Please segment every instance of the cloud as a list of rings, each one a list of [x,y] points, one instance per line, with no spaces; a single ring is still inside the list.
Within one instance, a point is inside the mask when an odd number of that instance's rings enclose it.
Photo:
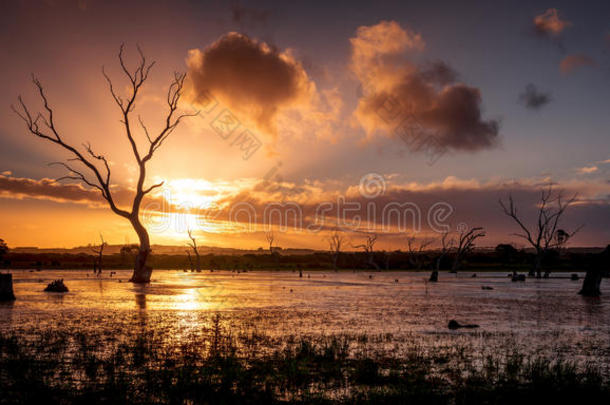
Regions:
[[[97,208],[108,206],[98,190],[91,188],[86,188],[78,183],[62,183],[50,178],[45,178],[37,180],[28,178],[14,177],[4,174],[0,174],[0,198],[8,198],[15,199],[32,198],[60,202],[70,202],[82,204]],[[115,186],[110,189],[114,200],[118,207],[129,209],[132,203],[134,195],[134,191],[120,186]],[[162,198],[158,195],[147,195],[143,201],[143,207],[147,205],[152,206],[160,206],[162,203]]]
[[[78,202],[99,203],[103,201],[99,191],[85,188],[78,184],[64,184],[52,179],[45,178],[37,180],[26,178],[18,178],[12,177],[3,173],[0,177],[0,196],[4,197],[21,198],[27,197],[42,198],[57,201],[65,202],[67,201]]]
[[[581,174],[590,174],[598,171],[598,167],[596,166],[588,166],[580,168],[576,171]]]
[[[190,50],[187,60],[190,98],[195,104],[207,102],[210,93],[218,98],[238,115],[251,121],[264,133],[275,135],[277,131],[276,116],[282,109],[309,104],[316,91],[314,83],[310,79],[300,63],[287,51],[282,52],[265,43],[252,39],[245,35],[233,32],[225,35],[203,50],[196,49]]]
[[[594,67],[598,64],[590,57],[586,55],[582,54],[572,54],[564,57],[560,63],[560,71],[564,74],[569,74],[582,67]]]
[[[440,237],[428,221],[429,212],[440,203],[452,210],[450,215],[444,222],[454,233],[460,223],[472,226],[483,226],[489,231],[486,246],[514,240],[515,224],[502,213],[498,200],[512,193],[522,216],[528,224],[534,224],[541,187],[547,186],[538,181],[526,179],[516,182],[505,182],[501,180],[485,182],[448,177],[444,181],[432,183],[401,183],[397,180],[388,181],[383,191],[373,197],[361,195],[358,185],[329,188],[329,184],[301,184],[285,183],[272,185],[261,183],[221,200],[222,212],[217,217],[234,224],[236,230],[246,226],[252,230],[265,225],[284,226],[287,232],[295,232],[295,227],[304,231],[318,229],[323,232],[339,228],[352,235],[358,235],[364,232],[377,232],[381,241],[387,241],[393,237],[403,238],[414,230],[416,216],[421,220],[421,236]],[[606,244],[609,235],[610,218],[605,214],[610,206],[610,184],[599,181],[568,181],[555,187],[565,190],[566,196],[578,192],[578,202],[570,208],[562,225],[569,229],[585,223],[588,231],[579,235],[577,243],[590,244]],[[391,210],[417,207],[407,216],[392,216]],[[245,209],[239,216],[231,213],[231,208]],[[400,220],[407,220],[406,227]],[[376,214],[371,215],[369,210],[374,210]],[[280,193],[286,198],[278,199]]]
[[[369,139],[381,132],[387,136],[400,137],[415,151],[422,142],[433,140],[436,147],[457,150],[474,151],[491,147],[497,144],[499,124],[496,120],[483,120],[481,109],[482,99],[479,89],[457,81],[457,73],[446,63],[439,61],[418,66],[405,58],[405,51],[419,51],[425,47],[420,35],[403,29],[395,22],[382,22],[374,26],[358,28],[356,36],[351,39],[352,49],[351,69],[361,83],[363,91],[354,115],[356,122],[364,128]]]
[[[543,92],[538,89],[535,85],[530,83],[526,87],[524,91],[519,95],[519,100],[529,109],[537,110],[546,105],[551,101],[551,94],[547,92]]]
[[[543,13],[534,17],[533,22],[535,32],[541,36],[556,37],[560,35],[564,30],[572,25],[572,23],[566,20],[562,20],[559,16],[558,10],[554,8],[549,8]]]

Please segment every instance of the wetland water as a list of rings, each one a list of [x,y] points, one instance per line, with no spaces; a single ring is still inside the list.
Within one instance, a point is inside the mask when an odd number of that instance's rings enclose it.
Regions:
[[[506,273],[478,273],[478,277],[472,278],[472,271],[452,275],[441,271],[438,283],[427,283],[429,272],[304,272],[303,277],[289,271],[256,271],[239,274],[227,271],[194,273],[171,270],[155,270],[151,285],[139,286],[127,282],[131,271],[120,270],[110,278],[110,271],[105,271],[102,278],[95,277],[90,271],[70,270],[33,272],[14,269],[14,288],[17,299],[13,304],[0,304],[0,330],[17,332],[32,337],[39,331],[61,329],[110,336],[118,339],[122,336],[132,336],[146,330],[163,336],[168,343],[177,342],[210,329],[212,318],[220,313],[224,328],[234,336],[266,336],[265,345],[281,345],[283,341],[301,336],[344,335],[367,340],[371,350],[389,350],[399,355],[402,347],[416,345],[424,349],[464,347],[479,355],[518,346],[521,350],[583,362],[596,362],[607,370],[610,363],[610,282],[602,281],[602,298],[590,299],[576,295],[583,281],[571,281],[567,273],[555,273],[553,278],[546,280],[529,279],[525,282],[511,282]],[[61,277],[71,291],[65,294],[42,292],[47,283]],[[450,331],[446,326],[450,319],[481,325],[479,329]],[[494,290],[482,290],[481,286],[489,286]]]

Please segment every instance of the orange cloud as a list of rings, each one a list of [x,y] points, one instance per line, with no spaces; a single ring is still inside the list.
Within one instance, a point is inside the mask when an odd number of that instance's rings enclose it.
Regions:
[[[565,56],[560,63],[560,71],[564,74],[568,74],[573,72],[579,68],[588,66],[593,67],[597,66],[597,63],[590,57],[586,55],[582,54],[574,54]]]
[[[217,97],[236,113],[249,119],[264,133],[275,135],[277,131],[276,117],[279,111],[285,108],[308,104],[315,91],[315,86],[299,62],[287,51],[281,52],[269,45],[239,33],[231,32],[203,50],[196,49],[190,50],[187,58],[190,97],[194,103],[206,103],[210,94]]]
[[[557,9],[553,8],[549,8],[542,14],[535,16],[533,21],[535,30],[538,34],[550,36],[558,36],[564,30],[568,27],[572,25],[568,20],[563,20],[559,17],[559,13]]]
[[[380,132],[388,136],[400,137],[414,150],[419,150],[422,142],[433,142],[435,148],[473,151],[494,146],[497,142],[499,123],[494,120],[483,120],[481,110],[481,94],[477,88],[456,82],[458,74],[442,60],[419,67],[399,54],[406,49],[423,49],[423,41],[420,36],[403,29],[395,22],[383,22],[375,26],[358,28],[356,37],[351,39],[352,47],[352,69],[362,86],[363,92],[354,115],[356,122],[365,129],[369,138]]]

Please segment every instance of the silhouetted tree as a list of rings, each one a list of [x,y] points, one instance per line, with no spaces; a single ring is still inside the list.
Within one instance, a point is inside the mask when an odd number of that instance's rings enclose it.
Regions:
[[[194,272],[194,267],[191,255],[189,250],[185,250],[185,251],[187,255],[190,267],[191,272]]]
[[[101,235],[100,233],[100,238],[101,242],[99,246],[100,247],[94,247],[90,249],[99,256],[95,259],[94,268],[94,273],[97,268],[97,273],[99,276],[102,272],[103,260],[103,253],[104,249],[107,245],[108,244],[104,241],[102,233]]]
[[[265,235],[269,248],[270,255],[274,253],[273,244],[275,238],[274,234],[272,230],[268,230]]]
[[[372,235],[368,235],[364,243],[353,247],[358,248],[362,248],[366,255],[367,259],[367,263],[372,267],[379,271],[380,269],[374,259],[374,246],[378,237],[376,233]]]
[[[418,240],[414,235],[407,239],[407,247],[409,254],[409,262],[412,268],[419,270],[422,268],[425,260],[424,253],[425,249],[433,243],[433,239],[422,239]]]
[[[332,260],[333,270],[337,271],[337,262],[342,248],[345,243],[345,239],[343,235],[336,230],[329,238],[329,250]]]
[[[194,253],[196,258],[196,271],[199,272],[201,271],[201,265],[200,256],[198,251],[197,244],[195,237],[192,236],[192,231],[188,229],[188,235],[191,241],[187,244],[190,246]],[[190,260],[190,254],[189,256],[189,262]]]
[[[456,273],[460,265],[463,258],[471,252],[474,248],[476,239],[486,236],[485,230],[481,227],[474,227],[467,230],[464,230],[460,232],[455,249],[455,254],[451,272]]]
[[[438,252],[435,262],[435,267],[430,276],[429,281],[434,282],[438,281],[438,273],[440,269],[443,259],[446,257],[453,245],[454,242],[453,238],[449,239],[449,232],[444,232],[440,239],[440,246]]]
[[[19,107],[12,106],[13,111],[24,121],[30,133],[58,146],[69,153],[71,157],[67,163],[61,162],[53,163],[65,167],[69,174],[57,180],[67,179],[78,181],[99,191],[113,212],[129,221],[139,238],[139,250],[135,261],[133,274],[130,281],[137,283],[149,282],[153,268],[147,265],[151,251],[149,234],[140,219],[140,209],[143,198],[153,190],[162,186],[163,182],[145,187],[147,164],[184,117],[197,114],[176,114],[183,89],[185,74],[175,73],[174,78],[168,89],[166,101],[168,109],[163,126],[157,134],[151,135],[140,117],[138,121],[148,141],[148,147],[143,150],[138,149],[133,126],[132,117],[137,97],[155,62],[148,63],[142,51],[138,48],[140,59],[135,69],[129,70],[123,56],[124,46],[121,45],[118,57],[121,68],[129,83],[126,96],[121,96],[114,86],[112,81],[102,68],[103,75],[108,82],[110,93],[119,108],[125,135],[129,142],[139,170],[134,197],[130,209],[120,208],[113,197],[110,164],[104,155],[96,153],[88,143],[84,145],[84,152],[67,142],[56,126],[54,111],[50,105],[42,85],[37,78],[33,76],[33,82],[41,98],[45,112],[32,113],[19,95]],[[72,162],[82,166],[77,169]]]
[[[566,200],[563,195],[563,191],[554,191],[552,185],[549,186],[541,191],[541,195],[537,205],[538,209],[536,224],[531,228],[525,225],[523,219],[519,217],[518,211],[513,199],[512,194],[509,194],[507,201],[499,200],[500,205],[506,215],[510,217],[516,222],[523,232],[514,234],[514,235],[526,240],[535,250],[535,254],[534,265],[530,275],[535,275],[540,279],[542,263],[545,256],[550,249],[557,248],[566,244],[568,239],[573,236],[579,231],[580,227],[570,233],[558,228],[560,220],[566,210],[577,198],[577,193]],[[560,235],[556,234],[561,231]]]

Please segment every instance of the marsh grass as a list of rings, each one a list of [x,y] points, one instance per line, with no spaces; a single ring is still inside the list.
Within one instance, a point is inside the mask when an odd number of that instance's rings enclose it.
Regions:
[[[589,400],[610,402],[610,386],[597,365],[579,364],[567,360],[523,353],[515,344],[479,356],[466,346],[437,347],[434,351],[416,344],[398,350],[390,344],[392,335],[373,335],[289,336],[282,340],[262,333],[242,330],[235,334],[224,326],[221,317],[215,316],[205,331],[177,342],[156,331],[146,329],[135,332],[96,333],[52,329],[28,334],[11,331],[0,333],[0,403],[188,403],[224,404],[235,403],[428,403],[474,404],[479,403],[571,403]],[[386,349],[378,349],[384,342]]]

